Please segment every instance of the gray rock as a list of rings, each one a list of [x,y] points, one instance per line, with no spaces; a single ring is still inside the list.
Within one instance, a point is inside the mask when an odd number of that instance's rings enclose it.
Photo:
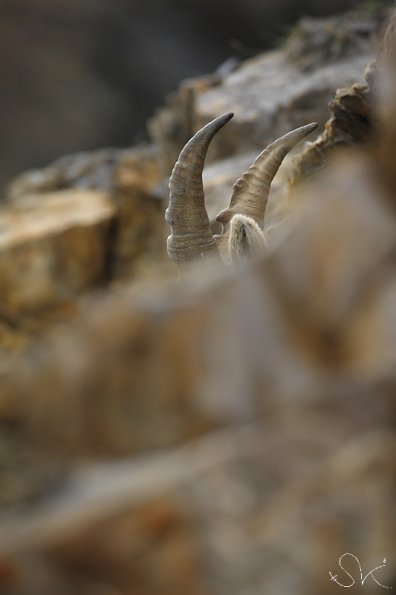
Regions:
[[[232,111],[237,115],[214,140],[208,155],[208,160],[220,159],[237,153],[260,151],[275,138],[296,127],[315,121],[323,125],[328,116],[327,105],[339,87],[347,87],[356,82],[363,82],[366,65],[374,57],[375,39],[378,26],[378,13],[374,12],[370,14],[359,13],[326,20],[316,19],[302,19],[282,49],[264,53],[243,63],[233,72],[223,77],[209,77],[193,80],[183,84],[178,92],[150,122],[150,132],[162,155],[161,165],[164,173],[169,174],[183,145],[196,130],[220,114]]]

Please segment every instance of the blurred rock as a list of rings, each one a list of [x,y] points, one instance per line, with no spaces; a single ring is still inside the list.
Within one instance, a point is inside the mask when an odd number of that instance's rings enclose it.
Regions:
[[[116,189],[118,168],[124,168],[127,163],[131,170],[129,174],[130,178],[135,180],[135,186],[153,187],[157,180],[157,152],[152,146],[142,145],[129,149],[104,149],[92,152],[79,153],[62,157],[50,165],[38,170],[30,170],[14,178],[7,186],[5,196],[6,200],[14,203],[22,200],[31,194],[43,194],[47,192],[62,190],[68,188],[97,189],[114,193]],[[128,185],[133,186],[132,181]]]
[[[0,285],[3,298],[0,310],[0,347],[9,352],[19,351],[54,323],[69,320],[78,310],[78,298],[86,293],[115,281],[126,280],[138,275],[150,276],[165,256],[165,227],[161,201],[154,191],[160,177],[156,153],[153,147],[148,146],[125,150],[107,150],[64,157],[46,168],[25,173],[11,183],[0,214]]]
[[[152,269],[158,268],[158,264],[166,260],[166,231],[163,213],[163,203],[156,193],[156,188],[161,179],[157,149],[151,145],[147,147],[129,151],[124,153],[113,173],[114,190],[118,206],[117,232],[114,244],[114,274],[116,278],[129,278],[149,274]]]
[[[114,220],[113,233],[107,239],[109,273],[110,277],[132,274],[135,266],[142,270],[145,264],[137,265],[140,258],[148,266],[164,253],[164,226],[161,201],[157,199],[154,190],[160,179],[157,152],[152,146],[141,146],[127,150],[103,150],[91,153],[83,153],[64,157],[44,169],[27,172],[12,181],[8,188],[6,199],[11,209],[16,208],[22,213],[30,208],[46,209],[46,199],[49,193],[56,193],[64,197],[83,196],[83,191],[105,192],[111,205]]]
[[[0,289],[2,297],[2,308],[17,316],[24,312],[38,311],[73,300],[75,296],[87,289],[103,283],[108,278],[109,256],[109,238],[115,215],[115,209],[110,197],[98,191],[78,190],[66,190],[53,193],[48,193],[41,197],[29,196],[30,206],[23,207],[13,207],[0,214],[1,241],[0,248]]]
[[[370,182],[369,163],[345,159],[309,192],[305,191],[295,230],[267,261],[254,268],[231,274],[221,271],[205,272],[176,286],[127,291],[88,304],[68,332],[53,338],[47,346],[39,346],[5,371],[2,380],[2,418],[23,425],[33,442],[52,452],[96,455],[105,453],[124,454],[174,444],[218,425],[246,421],[259,413],[283,410],[285,404],[310,402],[339,384],[375,383],[391,374],[394,365],[393,334],[389,308],[396,290],[387,260],[394,249],[395,221],[385,202],[375,198],[381,190]],[[349,187],[351,176],[355,181],[357,194],[345,200],[345,189]],[[34,388],[35,399],[26,399],[25,392]],[[314,200],[320,187],[322,201]],[[361,288],[372,287],[369,297]]]
[[[373,93],[368,84],[361,84],[355,83],[348,88],[338,89],[333,100],[329,103],[330,117],[326,123],[323,133],[313,142],[306,149],[295,161],[291,175],[291,183],[296,184],[305,178],[315,175],[317,171],[324,167],[327,160],[336,149],[356,145],[366,145],[373,140],[376,126],[373,111]],[[366,73],[371,73],[375,69],[374,64],[370,63]]]
[[[273,401],[262,420],[242,430],[233,428],[222,434],[210,436],[168,454],[155,454],[129,462],[92,466],[84,465],[60,484],[52,497],[44,499],[3,519],[0,541],[3,568],[2,585],[10,593],[26,594],[62,592],[89,592],[99,588],[128,595],[138,588],[145,593],[170,592],[183,593],[188,581],[198,593],[260,593],[267,585],[276,593],[283,593],[291,581],[298,586],[297,593],[315,593],[320,588],[330,593],[329,571],[336,569],[339,556],[345,551],[358,551],[360,559],[373,567],[382,560],[385,551],[389,559],[389,568],[381,576],[385,584],[392,584],[391,564],[394,554],[394,527],[392,512],[394,497],[394,463],[392,455],[395,439],[389,416],[392,394],[376,385],[370,390],[344,385],[329,391],[321,385],[312,400],[301,395],[294,400],[281,401],[272,413]],[[375,585],[367,583],[368,592],[373,594]]]

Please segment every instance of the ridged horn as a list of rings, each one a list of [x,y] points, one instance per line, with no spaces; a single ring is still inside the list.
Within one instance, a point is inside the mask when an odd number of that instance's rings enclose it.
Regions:
[[[234,214],[242,214],[252,218],[258,225],[262,227],[264,223],[264,216],[270,188],[273,179],[286,155],[295,145],[317,127],[317,123],[313,123],[300,127],[284,135],[269,145],[256,159],[250,167],[235,184],[229,207],[218,214],[216,220],[226,225],[230,221]]]
[[[168,255],[176,264],[181,265],[205,256],[212,251],[216,252],[217,248],[210,227],[209,219],[206,211],[202,179],[202,175],[205,159],[210,143],[218,131],[233,117],[233,113],[228,113],[215,119],[199,130],[183,148],[171,174],[169,185],[170,191],[169,205],[164,216],[171,228],[171,233],[167,242]]]

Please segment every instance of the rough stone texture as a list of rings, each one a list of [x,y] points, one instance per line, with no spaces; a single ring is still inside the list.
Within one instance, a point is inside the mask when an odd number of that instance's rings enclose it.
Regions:
[[[341,147],[346,147],[357,144],[362,145],[372,142],[375,131],[375,123],[373,119],[373,93],[368,84],[360,84],[356,83],[347,88],[338,89],[333,100],[329,103],[330,117],[326,123],[323,133],[313,142],[307,148],[295,161],[291,175],[291,184],[296,184],[306,178],[314,175],[323,167],[333,151]],[[371,63],[367,71],[367,76],[375,67]]]
[[[208,89],[209,79],[194,81],[182,86],[173,101],[151,121],[150,132],[165,158],[162,163],[165,173],[169,174],[181,148],[193,133],[210,120],[222,113],[233,111],[238,115],[214,141],[209,154],[209,159],[219,158],[246,151],[261,150],[274,138],[295,127],[314,121],[324,124],[327,117],[327,104],[332,98],[336,90],[364,80],[364,71],[367,64],[373,57],[375,35],[384,13],[373,11],[369,16],[365,13],[338,17],[328,20],[303,19],[283,49],[265,53],[245,62],[234,72],[224,77],[222,81],[215,77]],[[181,102],[184,109],[179,109]]]
[[[72,301],[77,295],[87,289],[104,282],[108,278],[110,235],[115,216],[115,208],[109,196],[100,191],[76,190],[66,190],[53,193],[48,193],[43,197],[31,196],[27,199],[31,205],[11,207],[0,214],[0,292],[2,296],[2,308],[16,316],[26,311],[30,312],[39,311],[52,306]]]
[[[0,275],[5,308],[24,310],[44,308],[61,301],[62,290],[69,299],[95,286],[97,282],[134,274],[134,267],[143,268],[153,261],[157,261],[164,253],[164,226],[161,201],[154,195],[154,188],[160,179],[155,150],[149,146],[130,150],[116,151],[106,150],[91,154],[85,153],[65,157],[44,169],[28,172],[15,179],[9,186],[1,221],[2,271]],[[20,275],[22,264],[32,277],[28,284],[25,276]],[[17,268],[6,264],[14,262],[17,255],[21,263]],[[98,225],[102,220],[107,223],[104,230]],[[56,279],[56,269],[63,278]],[[99,234],[95,240],[96,227]],[[70,228],[76,228],[72,235]],[[85,240],[87,248],[83,248]]]
[[[118,278],[129,278],[149,274],[153,267],[158,269],[158,264],[166,260],[166,227],[164,221],[164,213],[163,203],[156,193],[156,188],[161,179],[156,150],[152,146],[144,149],[126,152],[113,173],[114,191],[118,206],[118,219],[117,232],[114,247],[114,275]]]
[[[0,188],[13,176],[29,167],[42,167],[58,156],[77,151],[83,147],[88,150],[104,146],[128,146],[137,136],[144,139],[146,119],[183,78],[212,70],[233,55],[245,57],[253,52],[245,47],[265,48],[273,45],[302,13],[324,15],[348,9],[355,0],[304,0],[304,4],[291,0],[279,0],[275,3],[252,0],[153,0],[141,3],[134,0],[86,0],[82,3],[59,0],[1,0],[0,8],[0,112],[4,114],[0,142]]]
[[[155,192],[160,176],[156,150],[149,145],[127,150],[106,150],[63,157],[46,168],[27,172],[14,180],[10,185],[0,213],[0,289],[3,297],[0,308],[0,350],[17,354],[55,324],[65,324],[75,316],[79,308],[78,299],[86,294],[115,282],[124,282],[139,276],[153,276],[161,262],[165,260],[165,227],[162,201]]]
[[[142,145],[129,149],[105,149],[92,152],[84,152],[66,156],[59,159],[45,168],[25,172],[11,181],[7,187],[5,199],[9,202],[16,202],[23,201],[26,195],[38,194],[70,188],[79,188],[98,189],[113,193],[121,183],[117,178],[126,167],[130,170],[128,179],[126,183],[132,191],[137,186],[142,187],[147,191],[155,185],[158,178],[157,151],[151,145]]]

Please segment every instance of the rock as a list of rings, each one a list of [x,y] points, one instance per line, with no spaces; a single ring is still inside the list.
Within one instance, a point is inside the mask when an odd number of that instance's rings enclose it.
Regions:
[[[370,16],[364,13],[338,17],[328,20],[302,19],[283,49],[267,52],[245,62],[237,70],[220,80],[198,80],[180,88],[178,95],[151,122],[150,128],[152,137],[167,160],[162,162],[164,173],[169,174],[183,145],[196,130],[219,114],[231,111],[238,114],[213,142],[208,159],[217,159],[238,153],[260,151],[275,138],[296,127],[314,121],[323,124],[327,117],[327,104],[333,97],[336,89],[363,81],[365,66],[373,58],[375,34],[379,26],[380,14],[374,11]],[[182,100],[188,93],[189,101]],[[179,109],[181,101],[184,106],[183,110]]]
[[[83,467],[70,476],[62,496],[53,499],[50,509],[36,506],[4,521],[0,535],[1,565],[0,585],[9,595],[51,594],[55,592],[99,592],[131,595],[138,590],[146,594],[162,593],[237,594],[247,591],[258,595],[265,588],[279,595],[294,586],[293,592],[310,594],[331,588],[329,572],[337,573],[340,552],[356,552],[367,572],[381,563],[385,551],[390,562],[377,576],[383,584],[392,586],[391,560],[394,554],[392,500],[393,452],[396,434],[374,429],[367,433],[361,419],[349,410],[347,398],[333,402],[334,423],[330,425],[320,410],[310,415],[310,424],[284,423],[276,429],[260,423],[208,436],[181,449],[135,461]],[[372,415],[379,405],[370,394],[364,401]],[[368,580],[365,586],[370,595],[379,586]],[[359,581],[357,568],[352,575]],[[348,578],[339,572],[340,580]]]
[[[17,316],[25,312],[35,312],[61,304],[71,302],[86,289],[102,284],[108,279],[109,257],[109,239],[115,218],[115,208],[109,196],[102,192],[89,190],[64,190],[40,196],[32,196],[26,198],[27,206],[12,206],[0,213],[0,288],[3,310]]]
[[[154,191],[160,178],[156,150],[148,146],[125,150],[106,150],[67,156],[44,169],[27,172],[11,182],[0,215],[0,285],[3,297],[0,310],[0,347],[7,352],[19,352],[54,324],[69,321],[79,309],[78,300],[82,295],[114,282],[126,281],[138,275],[152,276],[161,261],[165,259],[165,225],[163,217],[163,204]]]
[[[167,263],[166,246],[166,228],[164,220],[164,204],[156,192],[156,188],[161,178],[158,160],[158,154],[154,147],[149,147],[142,149],[132,150],[124,153],[113,173],[114,192],[118,206],[118,216],[117,231],[114,246],[114,274],[116,278],[129,278],[150,274],[156,274],[152,271],[158,268],[159,263]]]
[[[164,237],[165,229],[162,203],[156,196],[154,190],[160,178],[156,153],[153,147],[139,147],[129,150],[105,150],[92,153],[83,153],[62,158],[46,168],[25,173],[14,180],[9,186],[6,205],[3,210],[6,217],[9,209],[11,218],[15,209],[28,221],[30,209],[39,209],[42,218],[46,217],[47,204],[51,204],[51,196],[64,197],[64,208],[68,209],[68,200],[71,214],[74,208],[84,209],[84,193],[88,195],[106,193],[113,225],[107,236],[102,238],[102,247],[107,255],[107,280],[133,274],[135,268],[142,271],[164,254]],[[53,211],[51,215],[54,227],[63,228],[63,213]],[[42,235],[55,235],[55,231],[43,230]],[[78,260],[78,255],[71,252],[70,259]],[[85,264],[76,262],[73,266],[85,268]],[[75,205],[71,200],[72,196],[76,202],[82,201],[81,205]],[[4,247],[11,240],[4,237]],[[86,288],[94,286],[87,283]],[[75,291],[77,296],[82,291]]]
[[[123,183],[122,179],[117,181],[118,169],[130,168],[129,177],[124,183],[130,188],[141,186],[147,190],[154,186],[158,179],[157,166],[157,153],[153,146],[142,145],[129,149],[104,149],[96,151],[78,153],[62,157],[46,167],[38,170],[31,170],[24,173],[11,180],[6,190],[6,200],[13,203],[23,201],[25,196],[33,194],[37,195],[69,188],[96,189],[113,193]]]
[[[0,93],[0,106],[2,113],[7,113],[0,142],[0,184],[2,189],[10,178],[30,167],[41,167],[58,156],[77,151],[83,147],[88,151],[103,146],[127,146],[137,138],[145,138],[145,122],[167,93],[171,92],[182,79],[214,70],[218,65],[234,56],[241,57],[251,56],[255,48],[269,48],[303,14],[325,15],[348,9],[354,0],[305,0],[304,5],[296,5],[294,0],[278,0],[277,4],[259,3],[254,0],[220,0],[215,3],[204,0],[179,0],[177,7],[173,0],[151,0],[148,5],[128,0],[118,4],[108,0],[92,0],[80,6],[72,6],[65,0],[58,0],[56,6],[49,0],[2,0],[0,12],[0,78],[3,84]]]
[[[372,105],[373,101],[372,92],[368,85],[359,84],[355,83],[348,88],[338,89],[333,100],[329,103],[330,117],[326,124],[323,132],[300,156],[296,158],[290,178],[291,185],[296,184],[306,178],[314,175],[323,167],[333,151],[341,147],[366,144],[372,139],[375,129],[375,124],[373,120]]]

